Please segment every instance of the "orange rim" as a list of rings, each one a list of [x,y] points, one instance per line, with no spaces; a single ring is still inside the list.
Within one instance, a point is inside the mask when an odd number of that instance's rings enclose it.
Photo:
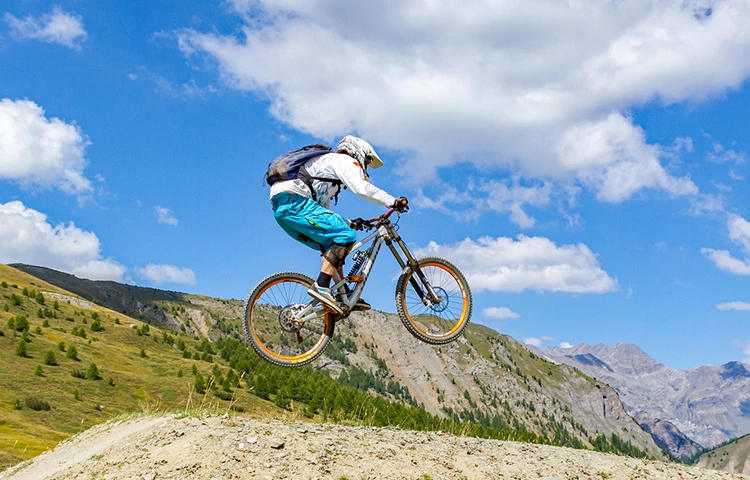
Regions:
[[[254,323],[254,313],[257,302],[263,295],[267,291],[274,286],[283,283],[290,281],[295,282],[307,288],[309,286],[297,279],[291,278],[282,278],[273,282],[264,288],[261,293],[257,296],[251,307],[250,312],[249,326],[256,344],[268,355],[282,361],[294,363],[300,363],[313,356],[321,346],[325,340],[329,325],[330,317],[328,314],[325,315],[323,332],[318,340],[312,348],[301,354],[292,356],[287,356],[281,355],[269,349],[261,340],[256,331]]]
[[[455,283],[461,295],[462,307],[461,313],[455,321],[455,325],[449,332],[439,335],[430,334],[423,329],[415,322],[407,304],[407,292],[410,284],[409,280],[413,275],[413,271],[409,278],[404,281],[403,301],[403,308],[412,326],[425,336],[437,339],[447,337],[452,335],[462,326],[466,319],[468,312],[467,292],[463,285],[454,275],[452,270],[437,262],[426,262],[420,266],[424,274],[424,269],[428,267],[435,267],[446,273]],[[437,285],[428,278],[432,287],[442,288],[442,285]],[[454,321],[436,315],[435,316],[442,320],[449,321]],[[430,309],[426,307],[426,313],[431,313]],[[434,310],[432,313],[434,315]]]

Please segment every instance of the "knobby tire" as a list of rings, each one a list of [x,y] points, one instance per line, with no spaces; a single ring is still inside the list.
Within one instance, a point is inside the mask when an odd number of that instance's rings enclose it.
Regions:
[[[319,328],[312,326],[302,332],[309,335],[313,345],[308,348],[303,341],[300,347],[296,343],[296,334],[284,331],[278,321],[282,310],[290,305],[303,305],[313,300],[305,291],[314,283],[310,277],[296,272],[281,272],[269,276],[259,282],[248,296],[245,304],[243,318],[243,327],[246,341],[257,354],[270,363],[283,367],[297,367],[308,364],[318,358],[325,350],[333,336],[335,324],[333,316],[328,312],[316,319],[320,322]]]
[[[456,266],[446,260],[436,257],[425,257],[417,260],[420,269],[437,294],[444,297],[440,304],[428,307],[423,304],[416,290],[415,285],[427,296],[427,289],[417,273],[407,266],[398,279],[396,290],[396,306],[400,319],[408,331],[418,339],[429,344],[439,345],[449,343],[457,339],[468,325],[472,309],[472,297],[468,282]]]

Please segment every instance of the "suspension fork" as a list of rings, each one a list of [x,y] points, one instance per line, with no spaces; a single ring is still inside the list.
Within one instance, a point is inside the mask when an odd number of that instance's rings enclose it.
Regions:
[[[410,283],[423,303],[429,307],[428,303],[437,304],[443,300],[435,292],[422,271],[418,263],[409,250],[401,238],[392,224],[389,222],[385,227],[389,234],[384,241],[393,254],[402,269],[410,267],[425,287],[429,296],[427,299],[422,287],[413,275],[410,279]],[[394,241],[399,246],[407,260],[405,262],[394,245]]]

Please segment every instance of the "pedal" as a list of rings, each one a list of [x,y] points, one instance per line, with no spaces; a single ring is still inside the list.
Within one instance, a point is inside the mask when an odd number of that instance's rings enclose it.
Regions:
[[[358,275],[354,276],[347,276],[346,278],[347,282],[359,283],[364,281],[364,276],[361,276]]]

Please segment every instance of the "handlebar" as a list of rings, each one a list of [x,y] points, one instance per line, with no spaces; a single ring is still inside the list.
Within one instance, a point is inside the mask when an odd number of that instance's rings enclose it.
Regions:
[[[364,220],[362,224],[362,229],[370,230],[376,228],[379,224],[385,220],[388,220],[391,215],[396,212],[400,213],[404,213],[406,210],[401,211],[395,208],[390,208],[386,213],[368,220]]]

